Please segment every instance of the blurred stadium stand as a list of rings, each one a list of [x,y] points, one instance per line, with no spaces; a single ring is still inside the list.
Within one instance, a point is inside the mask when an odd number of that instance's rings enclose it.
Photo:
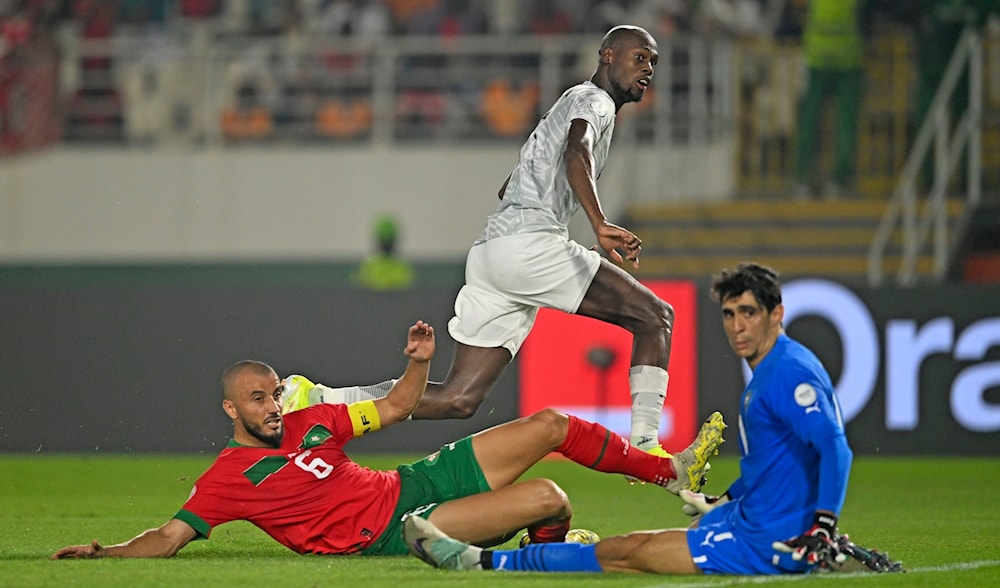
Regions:
[[[787,202],[792,185],[796,106],[804,84],[796,20],[804,3],[799,0],[718,0],[698,4],[670,0],[21,0],[0,2],[0,156],[30,152],[46,145],[79,148],[107,144],[129,149],[221,149],[233,144],[451,147],[515,144],[563,89],[590,75],[596,38],[614,22],[635,22],[649,28],[661,45],[655,86],[643,104],[623,110],[615,139],[619,150],[699,153],[708,148],[733,152],[731,170],[715,170],[699,155],[631,173],[653,175],[652,186],[691,181],[690,199],[699,199],[698,184],[728,173],[732,177],[731,201],[746,206],[665,204],[655,190],[638,189],[629,197],[626,223],[640,227],[649,242],[643,272],[662,277],[698,275],[733,256],[775,254],[774,264],[801,268],[802,272],[865,280],[872,267],[864,258],[874,237],[873,224],[895,191],[919,129],[915,119],[916,58],[912,29],[887,13],[878,23],[866,59],[867,84],[857,149],[856,198],[834,202]],[[982,194],[987,200],[1000,194],[1000,33],[994,23],[980,32],[982,110],[976,123]],[[978,244],[961,236],[979,201],[964,200],[961,174],[951,174],[943,210],[948,242]],[[880,265],[889,274],[898,268],[900,234],[890,231]],[[820,242],[830,261],[780,258],[779,241],[794,246],[797,259]],[[918,279],[942,279],[923,248],[914,263]],[[755,202],[784,202],[765,225]],[[751,229],[765,233],[766,244],[738,237]],[[819,157],[822,173],[832,165],[830,144]],[[781,239],[794,224],[802,239]],[[740,251],[735,242],[746,241],[752,248]],[[844,217],[861,219],[844,227]]]

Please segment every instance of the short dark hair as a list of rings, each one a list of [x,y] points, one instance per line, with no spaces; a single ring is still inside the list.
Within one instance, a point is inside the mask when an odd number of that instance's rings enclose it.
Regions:
[[[272,367],[265,363],[260,361],[248,359],[244,359],[237,362],[228,367],[224,372],[221,379],[221,383],[223,398],[232,400],[231,389],[233,382],[238,375],[246,370],[250,370],[254,373],[261,376],[265,376],[275,372]]]
[[[725,269],[713,279],[711,290],[713,297],[720,303],[749,291],[755,296],[756,300],[770,312],[782,302],[780,277],[776,271],[768,267],[752,262],[744,262],[739,264],[735,270]]]

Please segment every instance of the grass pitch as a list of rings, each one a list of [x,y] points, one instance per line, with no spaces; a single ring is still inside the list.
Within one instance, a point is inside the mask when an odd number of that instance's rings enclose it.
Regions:
[[[452,573],[432,569],[412,557],[332,557],[295,555],[249,524],[238,522],[217,527],[210,540],[194,542],[171,560],[47,560],[48,556],[65,545],[86,543],[95,538],[106,544],[127,540],[146,528],[158,526],[174,514],[186,498],[195,479],[210,463],[214,456],[86,456],[0,455],[0,585],[7,587],[38,586],[68,587],[151,586],[359,586],[569,586],[665,586],[800,585],[804,582],[826,586],[1000,586],[1000,459],[856,457],[851,486],[840,525],[856,542],[888,552],[909,570],[908,574],[851,576],[821,575],[806,577],[675,577],[643,575]],[[538,464],[527,476],[553,478],[567,491],[575,507],[573,526],[591,529],[605,536],[632,530],[687,525],[678,499],[651,485],[629,487],[621,476],[595,473],[560,459]],[[707,492],[721,492],[737,473],[736,459],[716,457]],[[418,456],[364,456],[357,461],[374,468],[389,468]]]

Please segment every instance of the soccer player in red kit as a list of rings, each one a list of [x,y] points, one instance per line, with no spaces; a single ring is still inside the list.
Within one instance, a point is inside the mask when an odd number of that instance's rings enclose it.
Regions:
[[[186,503],[168,522],[117,545],[103,546],[99,542],[62,548],[51,558],[138,557],[171,557],[192,540],[208,537],[215,526],[234,520],[248,520],[294,552],[326,554],[406,555],[401,535],[402,522],[411,515],[426,518],[455,537],[484,546],[498,544],[525,527],[534,542],[564,540],[572,512],[567,496],[551,479],[532,479],[515,483],[526,470],[553,451],[598,471],[623,474],[661,485],[676,495],[682,488],[699,489],[708,459],[723,441],[721,415],[710,418],[690,447],[670,459],[637,450],[623,438],[598,425],[549,409],[450,443],[424,459],[387,471],[374,471],[352,462],[342,449],[351,439],[406,420],[423,396],[435,347],[433,328],[420,320],[410,327],[404,353],[409,359],[407,368],[386,397],[349,404],[322,404],[282,415],[283,382],[269,365],[249,359],[236,363],[222,374],[223,408],[234,424],[232,441],[196,483]]]

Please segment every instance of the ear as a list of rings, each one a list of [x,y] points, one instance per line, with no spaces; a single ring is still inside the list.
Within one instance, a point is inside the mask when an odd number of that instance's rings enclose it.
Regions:
[[[771,312],[771,320],[773,325],[778,326],[782,325],[783,322],[784,310],[783,304],[778,304]]]
[[[222,407],[228,416],[233,420],[237,420],[237,412],[235,406],[230,399],[224,399],[222,402]]]
[[[601,53],[601,63],[604,65],[609,65],[611,60],[613,56],[613,49],[607,46]]]

